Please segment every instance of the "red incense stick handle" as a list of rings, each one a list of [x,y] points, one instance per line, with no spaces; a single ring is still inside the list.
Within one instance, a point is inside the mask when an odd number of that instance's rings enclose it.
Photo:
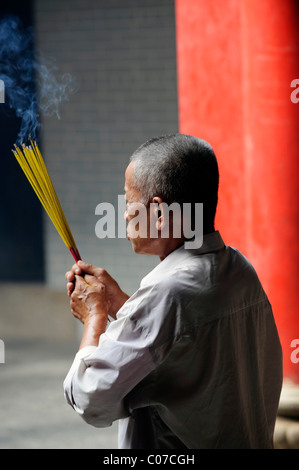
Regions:
[[[76,262],[82,259],[81,258],[81,257],[78,251],[71,247],[69,250],[73,257],[75,261]]]

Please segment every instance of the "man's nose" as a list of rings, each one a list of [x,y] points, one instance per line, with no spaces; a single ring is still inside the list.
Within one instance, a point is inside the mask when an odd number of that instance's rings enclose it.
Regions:
[[[129,219],[129,213],[128,209],[129,207],[127,202],[126,204],[126,208],[124,214],[124,218],[128,223]]]

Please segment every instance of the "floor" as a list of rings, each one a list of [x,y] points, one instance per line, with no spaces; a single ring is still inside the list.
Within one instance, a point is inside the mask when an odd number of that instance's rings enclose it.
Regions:
[[[70,366],[78,345],[74,343],[66,344],[35,340],[10,340],[5,342],[5,362],[0,364],[0,449],[117,449],[117,423],[110,428],[100,429],[94,428],[86,424],[73,410],[66,402],[64,398],[62,384]]]

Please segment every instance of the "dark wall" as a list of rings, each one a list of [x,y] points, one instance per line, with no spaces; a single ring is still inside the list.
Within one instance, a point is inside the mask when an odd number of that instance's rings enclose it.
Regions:
[[[20,121],[8,105],[8,100],[6,95],[4,104],[0,102],[0,147],[1,169],[0,196],[1,205],[0,226],[0,281],[42,281],[44,277],[44,265],[42,219],[42,208],[28,182],[11,151],[16,140],[20,127]],[[33,2],[27,1],[1,2],[0,7],[0,22],[9,15],[20,17],[25,28],[33,25]],[[1,57],[0,59],[0,79],[1,77]]]

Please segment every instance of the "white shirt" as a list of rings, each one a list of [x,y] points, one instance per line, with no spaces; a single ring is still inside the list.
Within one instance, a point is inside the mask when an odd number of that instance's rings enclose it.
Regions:
[[[272,448],[272,440],[282,381],[282,357],[281,348],[270,304],[253,268],[246,258],[235,249],[224,245],[218,231],[205,236],[201,249],[186,249],[182,246],[170,254],[141,281],[140,287],[117,313],[117,318],[100,337],[98,346],[87,346],[78,352],[64,383],[65,396],[69,404],[90,424],[99,427],[106,427],[119,420],[119,449],[150,448],[208,449],[213,448]]]

